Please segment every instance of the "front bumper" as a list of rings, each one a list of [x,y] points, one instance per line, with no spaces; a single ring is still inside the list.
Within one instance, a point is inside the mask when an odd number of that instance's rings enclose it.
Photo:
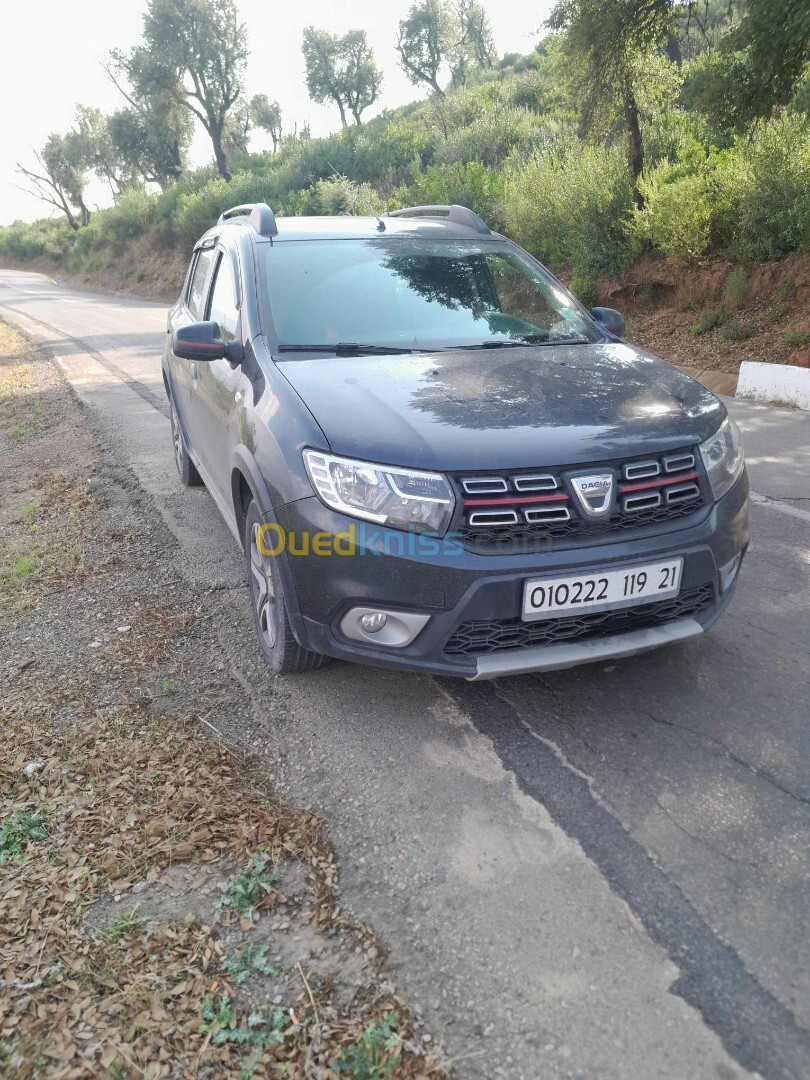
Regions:
[[[371,528],[365,532],[365,554],[358,545],[354,554],[314,553],[314,536],[358,535],[358,522],[328,509],[314,496],[277,509],[276,516],[286,541],[281,558],[288,588],[291,619],[300,644],[319,653],[366,664],[474,679],[567,667],[622,656],[701,636],[727,605],[737,578],[721,583],[720,570],[742,556],[748,544],[748,480],[745,472],[729,494],[693,520],[673,522],[674,527],[630,540],[611,532],[587,547],[555,548],[529,554],[482,555],[462,548],[433,552],[416,538],[393,530]],[[523,581],[538,574],[588,572],[617,568],[677,555],[684,557],[681,592],[711,586],[711,599],[696,614],[623,631],[556,643],[493,649],[480,655],[444,651],[460,627],[475,623],[520,620]],[[377,607],[428,615],[426,625],[406,647],[385,647],[349,640],[340,629],[341,619],[355,606]],[[336,551],[349,548],[345,541]]]

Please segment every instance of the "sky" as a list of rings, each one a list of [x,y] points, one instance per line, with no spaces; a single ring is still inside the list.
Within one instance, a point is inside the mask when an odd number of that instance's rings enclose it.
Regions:
[[[0,16],[0,35],[6,44],[0,66],[0,225],[17,219],[32,220],[50,214],[50,207],[17,188],[24,181],[15,174],[15,162],[32,163],[31,148],[42,146],[50,132],[70,129],[76,104],[94,105],[111,112],[124,102],[100,66],[113,47],[126,49],[138,41],[146,0],[39,0],[33,7],[9,0]],[[397,63],[395,48],[397,26],[412,0],[303,0],[279,4],[262,0],[237,0],[241,16],[247,26],[251,53],[245,82],[248,96],[262,91],[281,104],[285,132],[309,123],[313,136],[326,135],[340,126],[336,108],[312,104],[307,95],[301,51],[302,30],[310,24],[336,33],[355,28],[365,29],[384,77],[383,95],[375,107],[364,114],[367,119],[382,108],[396,107],[425,94],[407,80]],[[499,52],[529,52],[540,35],[553,0],[484,0]],[[199,126],[192,148],[193,165],[211,160],[210,144]],[[89,192],[91,206],[108,204],[109,194],[97,184]],[[258,137],[250,148],[262,150],[266,144]]]

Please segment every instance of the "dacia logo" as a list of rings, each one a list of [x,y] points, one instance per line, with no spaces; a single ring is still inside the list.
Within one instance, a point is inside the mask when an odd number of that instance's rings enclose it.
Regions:
[[[593,518],[604,517],[611,511],[613,501],[614,479],[613,473],[600,473],[571,478],[572,487],[582,509],[586,515]]]

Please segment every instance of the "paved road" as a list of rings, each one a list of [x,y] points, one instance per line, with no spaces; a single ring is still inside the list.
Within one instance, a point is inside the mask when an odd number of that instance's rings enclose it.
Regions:
[[[66,290],[39,275],[0,270],[0,314],[49,345],[105,433],[110,455],[124,459],[176,537],[186,577],[218,596],[225,672],[233,687],[232,735],[263,752],[280,790],[325,812],[341,862],[344,900],[391,942],[396,982],[415,1002],[462,1077],[730,1080],[750,1074],[795,1080],[810,1076],[810,663],[810,415],[730,402],[746,436],[753,491],[752,546],[732,609],[705,640],[618,663],[475,685],[335,664],[304,679],[277,681],[264,672],[252,647],[240,556],[205,490],[182,491],[175,480],[159,366],[165,322],[162,306]]]

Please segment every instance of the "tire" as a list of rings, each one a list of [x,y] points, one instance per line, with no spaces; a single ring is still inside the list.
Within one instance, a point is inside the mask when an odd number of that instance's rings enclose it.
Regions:
[[[257,546],[258,529],[264,521],[255,501],[251,501],[246,515],[244,543],[247,572],[254,626],[262,655],[268,667],[278,675],[301,673],[314,670],[328,662],[329,658],[304,648],[295,639],[289,619],[283,583],[276,558],[262,553]]]
[[[171,413],[171,428],[175,462],[182,485],[189,487],[200,486],[204,483],[197,469],[187,453],[177,412],[172,395],[170,393],[169,398]]]

